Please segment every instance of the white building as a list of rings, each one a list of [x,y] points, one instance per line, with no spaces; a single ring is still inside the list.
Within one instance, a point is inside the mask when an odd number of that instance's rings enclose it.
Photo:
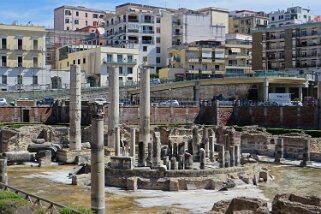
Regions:
[[[224,42],[225,38],[225,28],[226,28],[223,24],[217,25],[218,24],[212,25],[212,18],[211,14],[207,14],[185,9],[181,9],[174,13],[166,11],[162,13],[161,24],[161,51],[162,49],[161,58],[161,64],[163,67],[169,64],[166,61],[168,54],[168,49],[174,46],[191,43],[192,42],[204,40],[214,40],[220,42]]]
[[[310,9],[303,8],[298,6],[295,7],[287,8],[287,10],[280,10],[269,13],[269,19],[268,24],[269,22],[269,27],[279,27],[287,25],[300,24],[308,23],[309,22],[313,22],[314,18],[314,15],[312,14]]]

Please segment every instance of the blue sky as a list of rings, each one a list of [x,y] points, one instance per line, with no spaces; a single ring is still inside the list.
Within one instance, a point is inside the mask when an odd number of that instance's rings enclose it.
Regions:
[[[146,4],[155,6],[175,8],[183,7],[191,9],[197,9],[207,7],[217,7],[226,8],[230,10],[241,10],[246,9],[250,10],[270,12],[279,9],[284,9],[293,5],[296,6],[300,6],[312,9],[313,13],[317,15],[321,15],[321,0],[240,0],[139,0],[141,1],[134,0],[130,1],[126,0],[0,0],[0,5],[1,9],[0,14],[0,23],[10,24],[14,21],[18,21],[19,24],[25,24],[30,21],[36,25],[41,25],[47,27],[53,27],[53,14],[54,8],[64,5],[81,6],[106,10],[114,10],[116,5],[117,5],[129,2]]]

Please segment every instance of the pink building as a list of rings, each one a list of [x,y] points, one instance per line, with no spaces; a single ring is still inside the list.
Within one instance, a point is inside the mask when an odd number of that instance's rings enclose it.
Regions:
[[[54,26],[55,30],[61,30],[74,31],[89,26],[104,27],[105,23],[104,19],[106,18],[106,12],[102,10],[91,9],[79,6],[78,7],[70,6],[62,6],[60,7],[55,9],[54,12]]]
[[[315,16],[314,18],[314,22],[321,22],[321,16]]]

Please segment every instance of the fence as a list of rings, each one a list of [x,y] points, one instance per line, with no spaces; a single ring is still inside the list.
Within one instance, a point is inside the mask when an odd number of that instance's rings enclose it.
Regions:
[[[59,214],[59,209],[63,208],[67,208],[67,207],[62,205],[43,198],[37,196],[18,189],[10,186],[3,183],[0,183],[1,189],[14,192],[19,195],[26,199],[27,201],[33,205],[43,208],[45,211],[45,213],[52,214]],[[69,208],[68,208],[71,212],[73,214],[82,214],[82,212]]]

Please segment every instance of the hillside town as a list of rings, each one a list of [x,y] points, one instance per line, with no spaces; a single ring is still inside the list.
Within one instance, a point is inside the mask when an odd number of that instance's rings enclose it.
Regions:
[[[15,21],[0,24],[0,213],[12,214],[65,213],[159,213],[163,214],[198,213],[228,214],[233,213],[274,214],[321,214],[321,208],[321,32],[321,16],[308,7],[294,5],[274,11],[253,11],[248,8],[232,9],[215,7],[181,8],[162,7],[128,2],[112,8],[90,8],[82,6],[62,5],[53,9],[53,28]]]

